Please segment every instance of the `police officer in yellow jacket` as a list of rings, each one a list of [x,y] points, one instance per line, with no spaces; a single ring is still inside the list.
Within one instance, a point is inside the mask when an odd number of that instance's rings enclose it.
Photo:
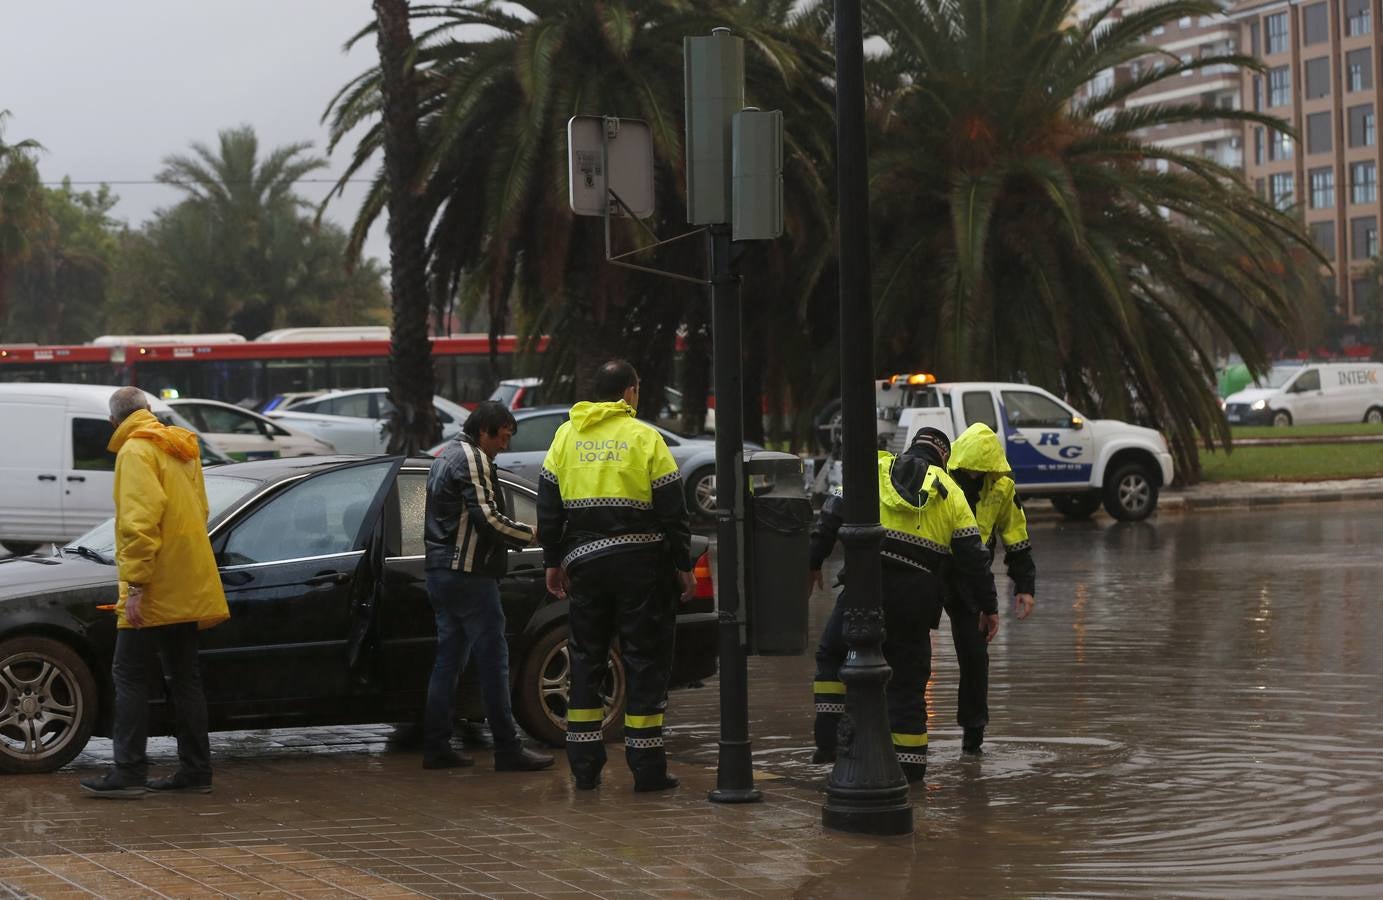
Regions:
[[[1007,573],[1013,582],[1018,619],[1026,618],[1035,605],[1035,568],[1023,508],[1000,440],[988,425],[976,422],[957,438],[947,467],[976,516],[981,539],[991,562],[998,542],[1003,541]],[[979,754],[989,717],[987,704],[988,658],[984,629],[958,590],[948,590],[945,604],[960,670],[957,721],[963,730],[962,751]]]
[[[539,476],[537,541],[543,546],[548,590],[558,597],[570,597],[570,640],[571,681],[568,708],[567,752],[577,789],[595,789],[606,759],[602,730],[602,691],[612,639],[617,635],[627,680],[627,704],[624,722],[626,760],[633,773],[635,791],[659,791],[677,786],[677,778],[668,774],[662,731],[673,648],[677,599],[690,600],[695,586],[690,555],[690,526],[678,467],[658,431],[635,418],[639,388],[638,374],[628,362],[615,359],[598,370],[593,390],[598,401],[577,403],[555,435]]]
[[[943,431],[930,427],[921,429],[908,449],[900,456],[879,452],[880,521],[885,531],[881,553],[885,634],[882,651],[892,671],[886,692],[895,752],[909,782],[925,777],[928,740],[925,689],[930,674],[931,652],[930,632],[939,622],[946,569],[950,567],[965,599],[992,631],[997,630],[997,601],[988,559],[973,515],[960,489],[945,471],[951,443]],[[839,720],[844,710],[844,685],[838,678],[847,650],[842,631],[845,592],[850,590],[847,570],[840,575],[844,588],[825,627],[818,647],[814,690],[816,705],[815,762],[831,762],[835,758]],[[811,536],[810,563],[813,584],[821,584],[820,567],[833,548],[843,517],[843,499],[834,495],[826,501]]]

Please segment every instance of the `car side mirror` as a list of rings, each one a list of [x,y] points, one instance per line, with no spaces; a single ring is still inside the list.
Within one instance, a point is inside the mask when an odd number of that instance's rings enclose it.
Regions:
[[[1068,427],[1074,430],[1081,430],[1084,426],[1084,420],[1078,416],[1073,416],[1071,419]]]
[[[274,427],[267,423],[259,420],[255,420],[261,435],[271,440],[275,439]]]

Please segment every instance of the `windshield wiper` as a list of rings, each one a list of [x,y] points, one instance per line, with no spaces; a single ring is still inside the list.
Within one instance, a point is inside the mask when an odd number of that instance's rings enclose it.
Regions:
[[[63,549],[74,553],[82,557],[107,565],[114,565],[114,561],[98,551],[86,546],[66,546]]]

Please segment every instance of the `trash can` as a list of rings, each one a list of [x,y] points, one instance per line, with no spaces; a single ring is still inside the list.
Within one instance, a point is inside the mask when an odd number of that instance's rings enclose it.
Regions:
[[[813,512],[804,481],[803,461],[796,455],[773,451],[755,451],[745,454],[745,474],[749,484],[745,507],[745,565],[746,617],[748,653],[764,655],[803,655],[807,645],[809,536]]]

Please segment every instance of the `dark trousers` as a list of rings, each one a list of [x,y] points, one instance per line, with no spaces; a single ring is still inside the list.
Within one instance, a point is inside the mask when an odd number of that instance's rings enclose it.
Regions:
[[[115,692],[113,746],[116,774],[123,782],[143,784],[147,777],[147,759],[149,662],[157,652],[177,717],[177,743],[180,770],[197,781],[209,781],[212,774],[208,733],[208,720],[198,658],[197,623],[181,623],[172,625],[118,630],[112,669]]]
[[[511,709],[508,648],[505,632],[506,624],[496,577],[442,569],[426,571],[429,600],[434,610],[437,630],[436,655],[428,687],[424,718],[423,750],[425,755],[436,756],[449,751],[452,734],[454,701],[459,675],[464,671],[471,653],[475,654],[484,705],[497,752],[517,749],[519,740]]]
[[[925,765],[927,746],[927,715],[925,691],[930,674],[931,658],[930,631],[938,621],[941,607],[939,589],[931,574],[887,564],[883,568],[883,607],[886,629],[881,651],[893,672],[885,689],[895,752],[902,765]],[[848,584],[839,597],[823,631],[816,653],[817,666],[814,687],[816,704],[815,737],[817,748],[835,751],[838,729],[844,709],[844,686],[838,676],[849,649],[842,632],[849,588]]]
[[[658,781],[666,775],[663,723],[675,638],[677,591],[673,567],[663,552],[629,551],[584,562],[570,573],[570,631],[571,683],[568,714],[567,751],[572,772],[580,777],[597,775],[607,761],[602,735],[608,656],[613,638],[618,637],[620,657],[626,673],[627,697],[624,726],[626,759],[637,783]]]
[[[957,698],[957,723],[963,728],[985,728],[989,720],[987,698],[989,657],[988,646],[979,627],[979,613],[967,608],[964,603],[948,599],[945,608],[948,616],[959,669],[959,680]]]

